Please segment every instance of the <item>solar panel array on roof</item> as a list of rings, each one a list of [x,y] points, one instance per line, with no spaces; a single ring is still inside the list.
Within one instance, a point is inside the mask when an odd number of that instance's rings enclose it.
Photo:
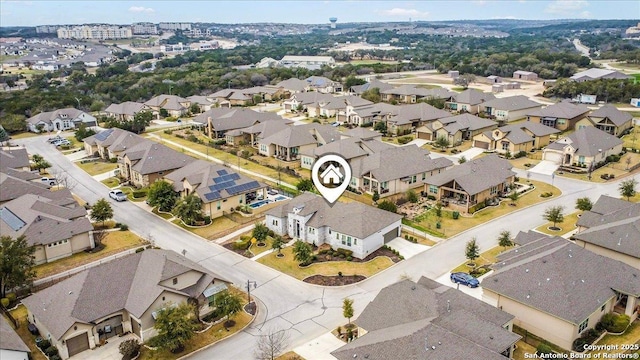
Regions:
[[[227,171],[223,169],[224,170],[219,170],[217,171],[218,175],[222,176],[223,175],[227,175]]]
[[[256,181],[251,181],[251,182],[234,186],[226,189],[229,194],[231,195],[239,193],[259,187],[259,183]]]
[[[0,219],[1,219],[10,227],[15,231],[19,230],[26,225],[26,223],[16,215],[8,209],[6,207],[0,209]]]
[[[95,139],[99,141],[104,141],[113,131],[113,129],[107,129],[109,130],[102,131],[95,135]]]
[[[220,177],[213,178],[214,183],[218,184],[219,183],[227,182],[240,179],[240,175],[236,173],[230,173],[232,174],[227,174],[219,176]]]

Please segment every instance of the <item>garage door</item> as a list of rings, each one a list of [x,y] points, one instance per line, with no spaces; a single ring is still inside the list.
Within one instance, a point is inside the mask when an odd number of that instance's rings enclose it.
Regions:
[[[488,142],[478,141],[474,141],[473,143],[473,147],[477,147],[483,149],[489,149],[489,144]]]
[[[399,235],[398,228],[395,228],[391,230],[383,236],[385,244],[398,237]]]
[[[66,343],[70,357],[77,354],[81,352],[89,349],[89,344],[87,332],[77,336],[70,339],[66,340]]]
[[[551,161],[557,164],[561,164],[562,160],[563,154],[557,152],[551,151],[544,151],[543,154],[543,160],[546,160]]]
[[[418,132],[417,134],[419,139],[430,140],[431,140],[431,135],[430,133],[422,132]]]

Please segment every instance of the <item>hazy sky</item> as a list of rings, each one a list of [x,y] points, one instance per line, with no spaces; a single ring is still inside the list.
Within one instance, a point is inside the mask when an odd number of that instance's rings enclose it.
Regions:
[[[640,19],[640,0],[603,1],[573,0],[555,0],[551,1],[533,0],[419,1],[336,1],[221,1],[108,1],[104,0],[84,1],[66,1],[38,0],[28,1],[0,0],[0,26],[31,26],[43,24],[66,24],[99,23],[129,24],[133,22],[146,21],[154,22],[169,21],[230,23],[257,22],[308,23],[327,23],[329,17],[337,17],[340,22],[431,20],[488,19],[504,18],[527,19],[556,19],[579,18],[606,19]]]

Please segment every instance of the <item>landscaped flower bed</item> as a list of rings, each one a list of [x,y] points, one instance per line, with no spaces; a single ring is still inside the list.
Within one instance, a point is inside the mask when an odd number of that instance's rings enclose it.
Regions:
[[[357,275],[341,276],[340,275],[336,276],[314,275],[302,280],[305,282],[318,285],[327,286],[338,286],[347,285],[359,282],[366,279],[366,277],[361,275]]]

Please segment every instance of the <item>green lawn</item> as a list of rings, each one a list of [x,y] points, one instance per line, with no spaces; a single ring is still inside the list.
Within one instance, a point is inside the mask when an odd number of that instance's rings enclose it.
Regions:
[[[427,211],[412,221],[415,225],[436,236],[445,237],[450,237],[500,216],[505,215],[522,208],[553,198],[554,197],[544,198],[540,197],[541,193],[552,192],[553,196],[557,196],[561,193],[559,189],[543,182],[533,181],[530,183],[535,185],[535,189],[526,194],[522,195],[518,201],[516,206],[510,206],[511,201],[508,199],[503,200],[497,207],[488,207],[477,212],[470,216],[461,216],[455,221],[452,216],[452,211],[443,208],[442,214],[442,218],[438,219],[434,209]],[[437,229],[436,224],[439,220],[441,223],[441,228]],[[524,182],[523,178],[520,182]]]
[[[635,126],[633,131],[630,133],[622,137],[623,143],[624,141],[623,146],[626,148],[636,148],[640,147],[640,126]]]
[[[634,321],[629,327],[625,333],[621,335],[616,335],[608,334],[603,337],[596,345],[616,345],[620,346],[625,345],[638,344],[640,341],[640,321]],[[587,353],[594,354],[598,353],[602,354],[607,351],[591,351]],[[624,350],[618,350],[616,351],[610,351],[607,353],[624,353]]]
[[[344,261],[338,261],[316,263],[304,268],[298,267],[298,262],[294,260],[294,256],[292,251],[292,247],[287,247],[281,251],[285,256],[281,258],[276,257],[276,252],[267,255],[257,260],[259,262],[272,268],[301,280],[312,275],[319,275],[334,276],[341,272],[345,275],[361,275],[369,277],[393,265],[393,261],[386,257],[377,257],[365,263]]]
[[[525,357],[526,355],[530,356],[530,355],[535,353],[536,352],[536,348],[526,343],[522,340],[519,340],[516,344],[517,347],[513,353],[513,359],[516,360],[523,360],[531,358],[529,357]]]
[[[22,132],[20,133],[10,134],[11,139],[18,139],[29,138],[34,137],[42,135],[40,134],[29,132]]]
[[[547,234],[561,236],[575,229],[576,227],[576,223],[578,219],[578,215],[582,213],[581,211],[578,211],[564,216],[564,221],[555,225],[562,230],[554,231],[547,229],[553,225],[552,221],[544,224],[535,229],[538,231]]]
[[[120,182],[119,181],[116,177],[113,177],[100,181],[108,187],[111,188],[118,186]]]
[[[157,207],[155,208],[153,208],[152,212],[157,215],[161,217],[166,220],[167,220],[173,217],[173,215],[169,213],[161,212],[159,212]]]
[[[486,265],[490,265],[496,262],[496,257],[503,252],[508,251],[513,247],[508,247],[504,248],[500,246],[496,246],[486,251],[480,253],[480,257],[475,260],[476,267]],[[468,272],[472,268],[466,265],[470,261],[467,261],[450,271],[453,272]],[[481,252],[484,249],[480,249]],[[497,245],[497,238],[496,243]]]
[[[520,169],[528,170],[532,168],[540,162],[540,160],[531,159],[527,157],[520,157],[522,158],[508,160],[512,165],[513,166]],[[529,164],[532,166],[527,167],[526,168],[525,164]]]
[[[35,267],[36,274],[36,278],[43,278],[72,269],[120,252],[146,244],[146,242],[141,239],[136,235],[129,231],[110,231],[103,241],[105,248],[101,251],[94,253],[81,252],[65,258],[49,263],[42,264]]]
[[[257,243],[253,244],[249,247],[249,251],[255,256],[272,249],[273,238],[269,236],[268,236],[265,242],[266,246],[258,246]],[[247,233],[243,235],[246,235],[251,236],[251,233]]]
[[[231,230],[237,230],[241,225],[223,216],[213,219],[212,224],[207,226],[194,228],[184,225],[180,219],[176,219],[172,222],[178,225],[187,230],[197,235],[209,240],[212,240],[222,236],[227,233],[231,232]]]
[[[118,166],[118,164],[104,161],[95,161],[91,162],[84,162],[86,163],[76,162],[75,164],[90,175],[94,176],[100,174],[116,169]]]
[[[613,174],[617,178],[628,173],[627,168],[640,163],[640,154],[628,152],[622,156],[619,162],[615,163],[610,163],[598,169],[594,170],[591,176],[591,181],[594,182],[603,183],[607,181],[599,177],[604,174]],[[564,172],[561,176],[585,181],[589,181],[588,175],[587,173],[575,174]],[[630,162],[628,166],[626,162],[628,158]]]

